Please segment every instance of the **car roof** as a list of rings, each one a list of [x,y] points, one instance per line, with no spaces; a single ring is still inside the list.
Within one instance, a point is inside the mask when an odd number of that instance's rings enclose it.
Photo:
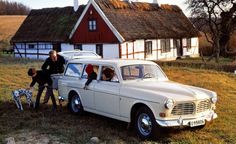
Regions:
[[[100,64],[115,65],[120,67],[123,66],[128,65],[143,64],[155,64],[154,62],[145,60],[139,60],[123,59],[76,59],[72,60],[68,63],[78,63],[93,64]]]

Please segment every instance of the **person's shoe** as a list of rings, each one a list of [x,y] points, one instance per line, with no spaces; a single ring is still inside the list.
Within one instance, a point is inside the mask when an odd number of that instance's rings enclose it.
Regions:
[[[57,109],[57,107],[55,106],[53,106],[52,110],[54,113]]]
[[[49,101],[45,101],[41,104],[47,104],[48,102]]]

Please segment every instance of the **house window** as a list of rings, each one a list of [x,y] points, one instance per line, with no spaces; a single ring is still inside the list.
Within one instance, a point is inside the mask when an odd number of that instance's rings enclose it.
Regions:
[[[97,44],[96,47],[96,53],[102,57],[103,57],[103,45],[101,44]]]
[[[187,38],[187,50],[188,52],[191,48],[191,38]]]
[[[96,31],[97,27],[97,25],[96,20],[89,20],[89,31]]]
[[[145,51],[146,55],[151,55],[152,53],[152,41],[148,41],[146,42],[145,43]]]
[[[170,39],[162,39],[161,42],[161,50],[163,53],[170,52]]]
[[[173,42],[173,47],[174,49],[177,48],[178,43],[177,45],[178,42],[177,39],[174,39]]]
[[[76,44],[75,46],[74,44],[74,49],[77,50],[81,50],[82,52],[82,44]]]
[[[34,49],[35,47],[35,45],[33,44],[29,44],[28,47],[30,49]]]

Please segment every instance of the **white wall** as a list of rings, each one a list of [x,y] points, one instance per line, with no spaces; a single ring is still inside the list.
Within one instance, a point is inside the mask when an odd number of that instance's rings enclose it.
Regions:
[[[191,48],[187,48],[186,46],[187,44],[187,40],[185,37],[182,42],[183,42],[183,48],[184,46],[183,51],[183,56],[198,57],[199,55],[199,41],[198,37],[194,37],[196,38],[191,38]]]
[[[170,39],[170,51],[168,52],[162,52],[161,47],[161,40],[158,40],[158,59],[156,60],[173,60],[177,58],[177,50],[178,49],[174,48],[173,43],[173,39]]]
[[[73,44],[63,43],[61,45],[61,51],[73,51],[74,49],[74,45]]]
[[[119,58],[119,44],[104,44],[103,47],[103,58]]]
[[[145,41],[152,41],[152,55],[148,55],[146,56],[146,60],[173,60],[177,58],[177,48],[174,47],[173,43],[174,39],[170,39],[170,51],[168,52],[162,52],[161,47],[161,41],[159,38],[158,40],[154,39],[149,39],[151,40],[137,40],[133,42],[125,42],[121,44],[121,58],[126,59],[133,59],[133,56],[135,60],[136,59],[145,59],[144,49],[145,43]],[[191,47],[193,47],[187,50],[187,48],[183,48],[183,55],[196,56],[200,55],[199,54],[199,44],[197,36],[196,38],[191,38]],[[184,47],[186,44],[186,39],[183,39],[182,41]],[[127,45],[128,47],[128,58],[127,55]],[[133,45],[134,46],[134,57],[133,55]]]
[[[103,58],[119,58],[119,44],[103,44]],[[96,44],[83,44],[82,46],[82,50],[87,51],[92,51],[96,53]]]
[[[135,41],[134,42],[134,58],[137,59],[144,59],[144,43],[145,45],[144,40],[137,40]]]

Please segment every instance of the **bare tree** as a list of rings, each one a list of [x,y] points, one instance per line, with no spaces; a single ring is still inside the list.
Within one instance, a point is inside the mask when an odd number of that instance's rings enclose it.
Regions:
[[[204,32],[207,39],[212,45],[214,51],[212,55],[208,60],[209,62],[212,58],[216,57],[216,62],[219,62],[219,57],[220,55],[224,56],[228,53],[233,53],[228,50],[228,46],[230,39],[230,38],[234,31],[236,27],[236,0],[187,0],[186,3],[190,6],[188,6],[191,11],[192,17],[196,18],[201,24],[199,25],[200,30]],[[210,37],[206,34],[210,34]]]
[[[20,3],[16,2],[12,2],[0,0],[0,15],[27,15],[29,13],[30,9],[30,8]]]

